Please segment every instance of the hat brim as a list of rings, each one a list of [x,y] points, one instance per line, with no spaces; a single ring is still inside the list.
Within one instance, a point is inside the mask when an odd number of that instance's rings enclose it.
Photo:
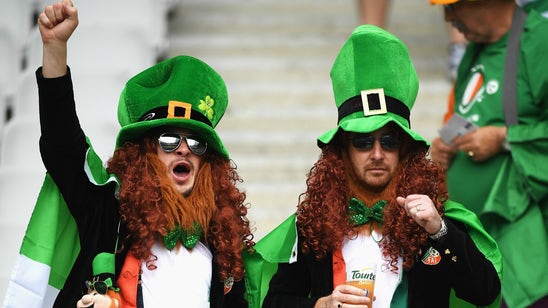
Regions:
[[[342,130],[347,132],[364,133],[370,133],[379,129],[391,122],[395,123],[415,141],[424,143],[427,147],[430,145],[428,141],[417,133],[408,128],[397,121],[389,117],[381,116],[377,117],[373,116],[374,117],[350,119],[343,122],[341,124],[318,137],[317,142],[320,148],[331,142],[339,130]]]
[[[229,155],[217,133],[211,127],[204,123],[190,119],[182,119],[165,118],[161,119],[132,123],[122,127],[118,134],[116,145],[116,149],[128,141],[134,141],[140,138],[149,130],[163,126],[170,126],[184,128],[192,131],[201,138],[208,143],[208,149],[217,152],[227,159],[229,159]]]
[[[452,4],[461,1],[459,0],[430,0],[430,4],[435,5],[437,4],[440,5]]]

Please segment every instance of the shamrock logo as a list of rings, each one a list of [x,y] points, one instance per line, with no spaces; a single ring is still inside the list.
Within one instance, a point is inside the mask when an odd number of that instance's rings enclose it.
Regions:
[[[206,96],[204,100],[200,100],[199,109],[203,111],[209,120],[213,121],[214,111],[212,108],[215,102],[209,95],[207,96]]]

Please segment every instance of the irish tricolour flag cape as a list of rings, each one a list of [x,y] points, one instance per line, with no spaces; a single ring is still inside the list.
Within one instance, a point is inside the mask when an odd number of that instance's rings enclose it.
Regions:
[[[75,222],[68,209],[57,187],[51,177],[47,174],[40,192],[22,243],[19,256],[11,277],[4,302],[4,308],[27,308],[52,307],[55,299],[69,274],[71,269],[80,250],[79,237]],[[107,174],[101,160],[90,146],[86,158],[84,168],[91,182],[97,185],[104,185],[113,181],[117,182],[115,177]]]
[[[260,308],[268,290],[269,282],[277,270],[277,263],[290,263],[295,262],[298,254],[297,241],[296,216],[293,214],[272,231],[256,243],[255,248],[256,252],[252,254],[245,254],[246,270],[246,297],[250,308]],[[445,206],[445,215],[450,218],[463,223],[467,226],[469,234],[479,249],[494,266],[502,281],[502,257],[496,243],[490,235],[485,231],[476,215],[458,203],[452,201],[448,201]],[[453,295],[451,299],[451,308],[479,307],[460,300]],[[498,299],[488,306],[490,308],[498,308],[500,305],[500,294]]]

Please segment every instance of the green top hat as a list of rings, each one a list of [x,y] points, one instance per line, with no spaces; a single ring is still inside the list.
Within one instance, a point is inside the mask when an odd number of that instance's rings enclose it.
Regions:
[[[416,141],[425,143],[428,147],[428,141],[410,129],[410,112],[414,104],[418,90],[418,78],[406,47],[397,37],[378,27],[370,25],[363,25],[356,28],[343,46],[334,62],[330,75],[336,104],[338,111],[338,126],[321,135],[318,139],[318,146],[322,147],[331,142],[339,129],[349,132],[366,133],[372,132],[384,126],[390,122],[394,122]]]
[[[139,138],[148,130],[162,126],[176,126],[191,130],[208,143],[208,148],[217,152],[228,159],[229,155],[214,129],[226,110],[228,102],[228,96],[225,84],[221,76],[205,63],[195,58],[188,56],[178,56],[159,63],[136,75],[127,82],[120,96],[118,108],[118,119],[121,126],[117,139],[116,147]]]

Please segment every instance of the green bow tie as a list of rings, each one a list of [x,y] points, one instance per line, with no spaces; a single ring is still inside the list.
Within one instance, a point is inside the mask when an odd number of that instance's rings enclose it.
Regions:
[[[174,248],[180,239],[184,247],[191,249],[196,245],[200,238],[202,232],[202,228],[200,224],[195,221],[192,230],[187,231],[183,229],[179,226],[176,226],[174,230],[170,232],[163,238],[164,244],[169,251]]]
[[[355,226],[359,226],[364,224],[372,220],[382,224],[383,220],[383,212],[384,208],[387,203],[387,200],[381,200],[375,203],[372,207],[368,207],[361,201],[355,198],[351,198],[347,211],[350,216],[350,220]]]

